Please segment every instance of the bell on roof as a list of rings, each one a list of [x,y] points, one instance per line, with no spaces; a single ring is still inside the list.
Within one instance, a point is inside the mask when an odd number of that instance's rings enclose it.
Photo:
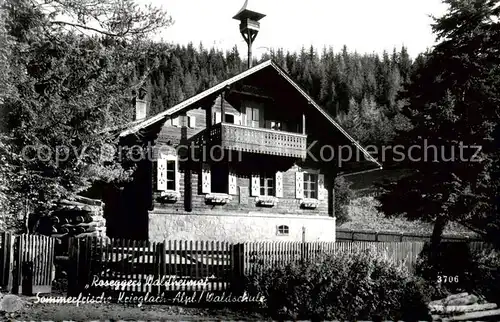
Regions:
[[[233,18],[234,19],[242,21],[246,19],[255,20],[253,21],[258,21],[266,16],[267,15],[258,12],[253,6],[249,5],[249,0],[245,0],[245,2],[243,6],[240,10]],[[251,3],[254,4],[254,2]]]
[[[252,45],[260,29],[260,24],[258,21],[267,16],[256,11],[254,7],[250,7],[249,0],[245,0],[245,2],[243,6],[237,14],[232,18],[241,21],[240,26],[240,32],[242,35],[248,46],[248,68],[252,68]]]

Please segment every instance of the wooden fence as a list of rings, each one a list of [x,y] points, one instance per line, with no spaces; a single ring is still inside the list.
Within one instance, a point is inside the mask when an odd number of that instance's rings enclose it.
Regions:
[[[38,235],[28,235],[24,234],[15,236],[3,231],[0,235],[0,286],[2,289],[12,293],[21,293],[29,295],[39,293],[50,293],[52,285],[54,270],[53,264],[54,260],[54,253],[55,239],[46,236]]]
[[[167,241],[159,243],[144,241],[118,240],[103,238],[90,237],[85,239],[69,239],[69,269],[68,273],[69,293],[78,294],[89,286],[89,290],[127,291],[141,293],[149,292],[153,293],[169,291],[225,291],[241,282],[244,276],[259,272],[264,267],[281,265],[294,261],[301,261],[314,258],[322,254],[335,253],[351,253],[358,250],[371,250],[413,271],[417,259],[425,244],[421,241],[407,242],[345,242],[335,243],[313,242],[257,242],[237,243],[206,241]],[[14,236],[8,233],[0,233],[0,282],[3,289],[15,293],[50,293],[54,271],[53,264],[54,260],[55,238],[37,235],[26,235]],[[487,244],[480,242],[470,242],[468,247],[472,250],[479,250],[487,248]]]
[[[167,241],[160,243],[114,239],[108,240],[91,237],[93,238],[71,240],[69,260],[73,263],[69,278],[69,291],[73,296],[86,289],[113,292],[125,291],[143,293],[148,292],[152,293],[171,291],[224,291],[238,284],[245,275],[257,273],[264,267],[282,265],[290,262],[311,259],[322,254],[341,252],[351,253],[359,249],[364,250],[371,249],[381,256],[385,256],[399,264],[407,267],[412,272],[418,256],[425,242],[385,243],[359,242],[349,243],[300,242],[253,242],[234,244],[227,242],[201,241]]]
[[[399,265],[406,267],[410,272],[414,272],[415,265],[418,257],[424,246],[425,242],[381,242],[379,243],[367,242],[336,243],[316,242],[303,243],[299,242],[285,242],[279,243],[257,242],[255,243],[245,243],[243,247],[244,251],[243,253],[245,274],[251,274],[265,267],[284,264],[293,261],[300,261],[306,259],[312,259],[323,254],[346,253],[352,253],[358,251],[370,250],[381,256],[386,257]]]
[[[148,292],[152,293],[162,291],[195,291],[200,290],[221,291],[227,289],[229,283],[234,277],[234,249],[229,242],[171,241],[161,243],[116,239],[89,238],[71,240],[69,259],[74,263],[70,279],[69,292],[76,295],[88,286],[91,288],[104,289],[111,291]],[[126,285],[121,285],[121,282],[134,281]],[[110,285],[111,280],[117,285]]]
[[[336,240],[340,242],[368,241],[375,242],[398,242],[421,241],[423,242],[430,241],[431,234],[422,234],[402,233],[383,231],[361,230],[336,229]],[[445,242],[475,242],[482,240],[476,237],[475,237],[444,235],[442,241]]]

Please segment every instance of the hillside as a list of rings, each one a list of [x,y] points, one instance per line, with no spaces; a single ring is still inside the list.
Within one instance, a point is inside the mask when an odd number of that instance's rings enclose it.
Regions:
[[[395,180],[409,174],[412,171],[408,169],[386,169],[382,170],[343,177],[351,183],[350,187],[354,192],[355,196],[348,207],[348,213],[351,220],[337,227],[343,229],[384,231],[391,232],[421,234],[432,234],[433,224],[420,221],[410,221],[404,218],[386,218],[383,213],[379,212],[376,208],[380,203],[374,197],[379,192],[376,185],[386,180]],[[475,235],[470,230],[458,224],[452,223],[445,230],[444,234],[455,235]]]
[[[350,219],[352,220],[337,227],[342,229],[363,230],[368,230],[420,234],[428,234],[432,233],[432,224],[419,221],[409,221],[403,218],[387,218],[381,213],[377,211],[376,206],[378,205],[378,201],[372,196],[364,196],[353,199],[348,207]],[[473,236],[474,234],[466,228],[460,225],[452,223],[448,225],[445,230],[444,233],[448,235]]]

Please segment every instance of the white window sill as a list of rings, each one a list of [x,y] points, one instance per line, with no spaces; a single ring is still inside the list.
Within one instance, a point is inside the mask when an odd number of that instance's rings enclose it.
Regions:
[[[210,204],[221,205],[227,204],[228,202],[232,200],[232,196],[228,194],[220,193],[210,193],[206,195],[205,196],[205,202]]]
[[[178,201],[180,197],[180,193],[177,191],[162,191],[159,198],[158,199],[159,202],[164,203],[174,203]]]
[[[256,197],[255,201],[258,207],[259,206],[268,207],[272,207],[276,205],[278,201],[278,198],[273,196],[259,196],[257,197]]]
[[[319,204],[319,200],[317,199],[307,198],[305,198],[301,200],[301,207],[305,209],[315,209],[317,208]]]

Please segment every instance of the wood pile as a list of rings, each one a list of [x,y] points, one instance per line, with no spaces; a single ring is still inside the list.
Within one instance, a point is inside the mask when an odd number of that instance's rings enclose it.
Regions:
[[[102,201],[81,197],[74,200],[62,200],[56,210],[52,211],[49,216],[41,218],[38,224],[37,231],[42,234],[54,237],[75,237],[80,238],[94,236],[106,237],[106,222],[103,215],[103,205]]]
[[[434,321],[458,321],[491,320],[491,321],[500,319],[500,309],[497,309],[497,304],[493,303],[479,303],[479,298],[474,295],[466,293],[461,293],[452,295],[440,300],[430,302],[428,306],[432,315]]]

